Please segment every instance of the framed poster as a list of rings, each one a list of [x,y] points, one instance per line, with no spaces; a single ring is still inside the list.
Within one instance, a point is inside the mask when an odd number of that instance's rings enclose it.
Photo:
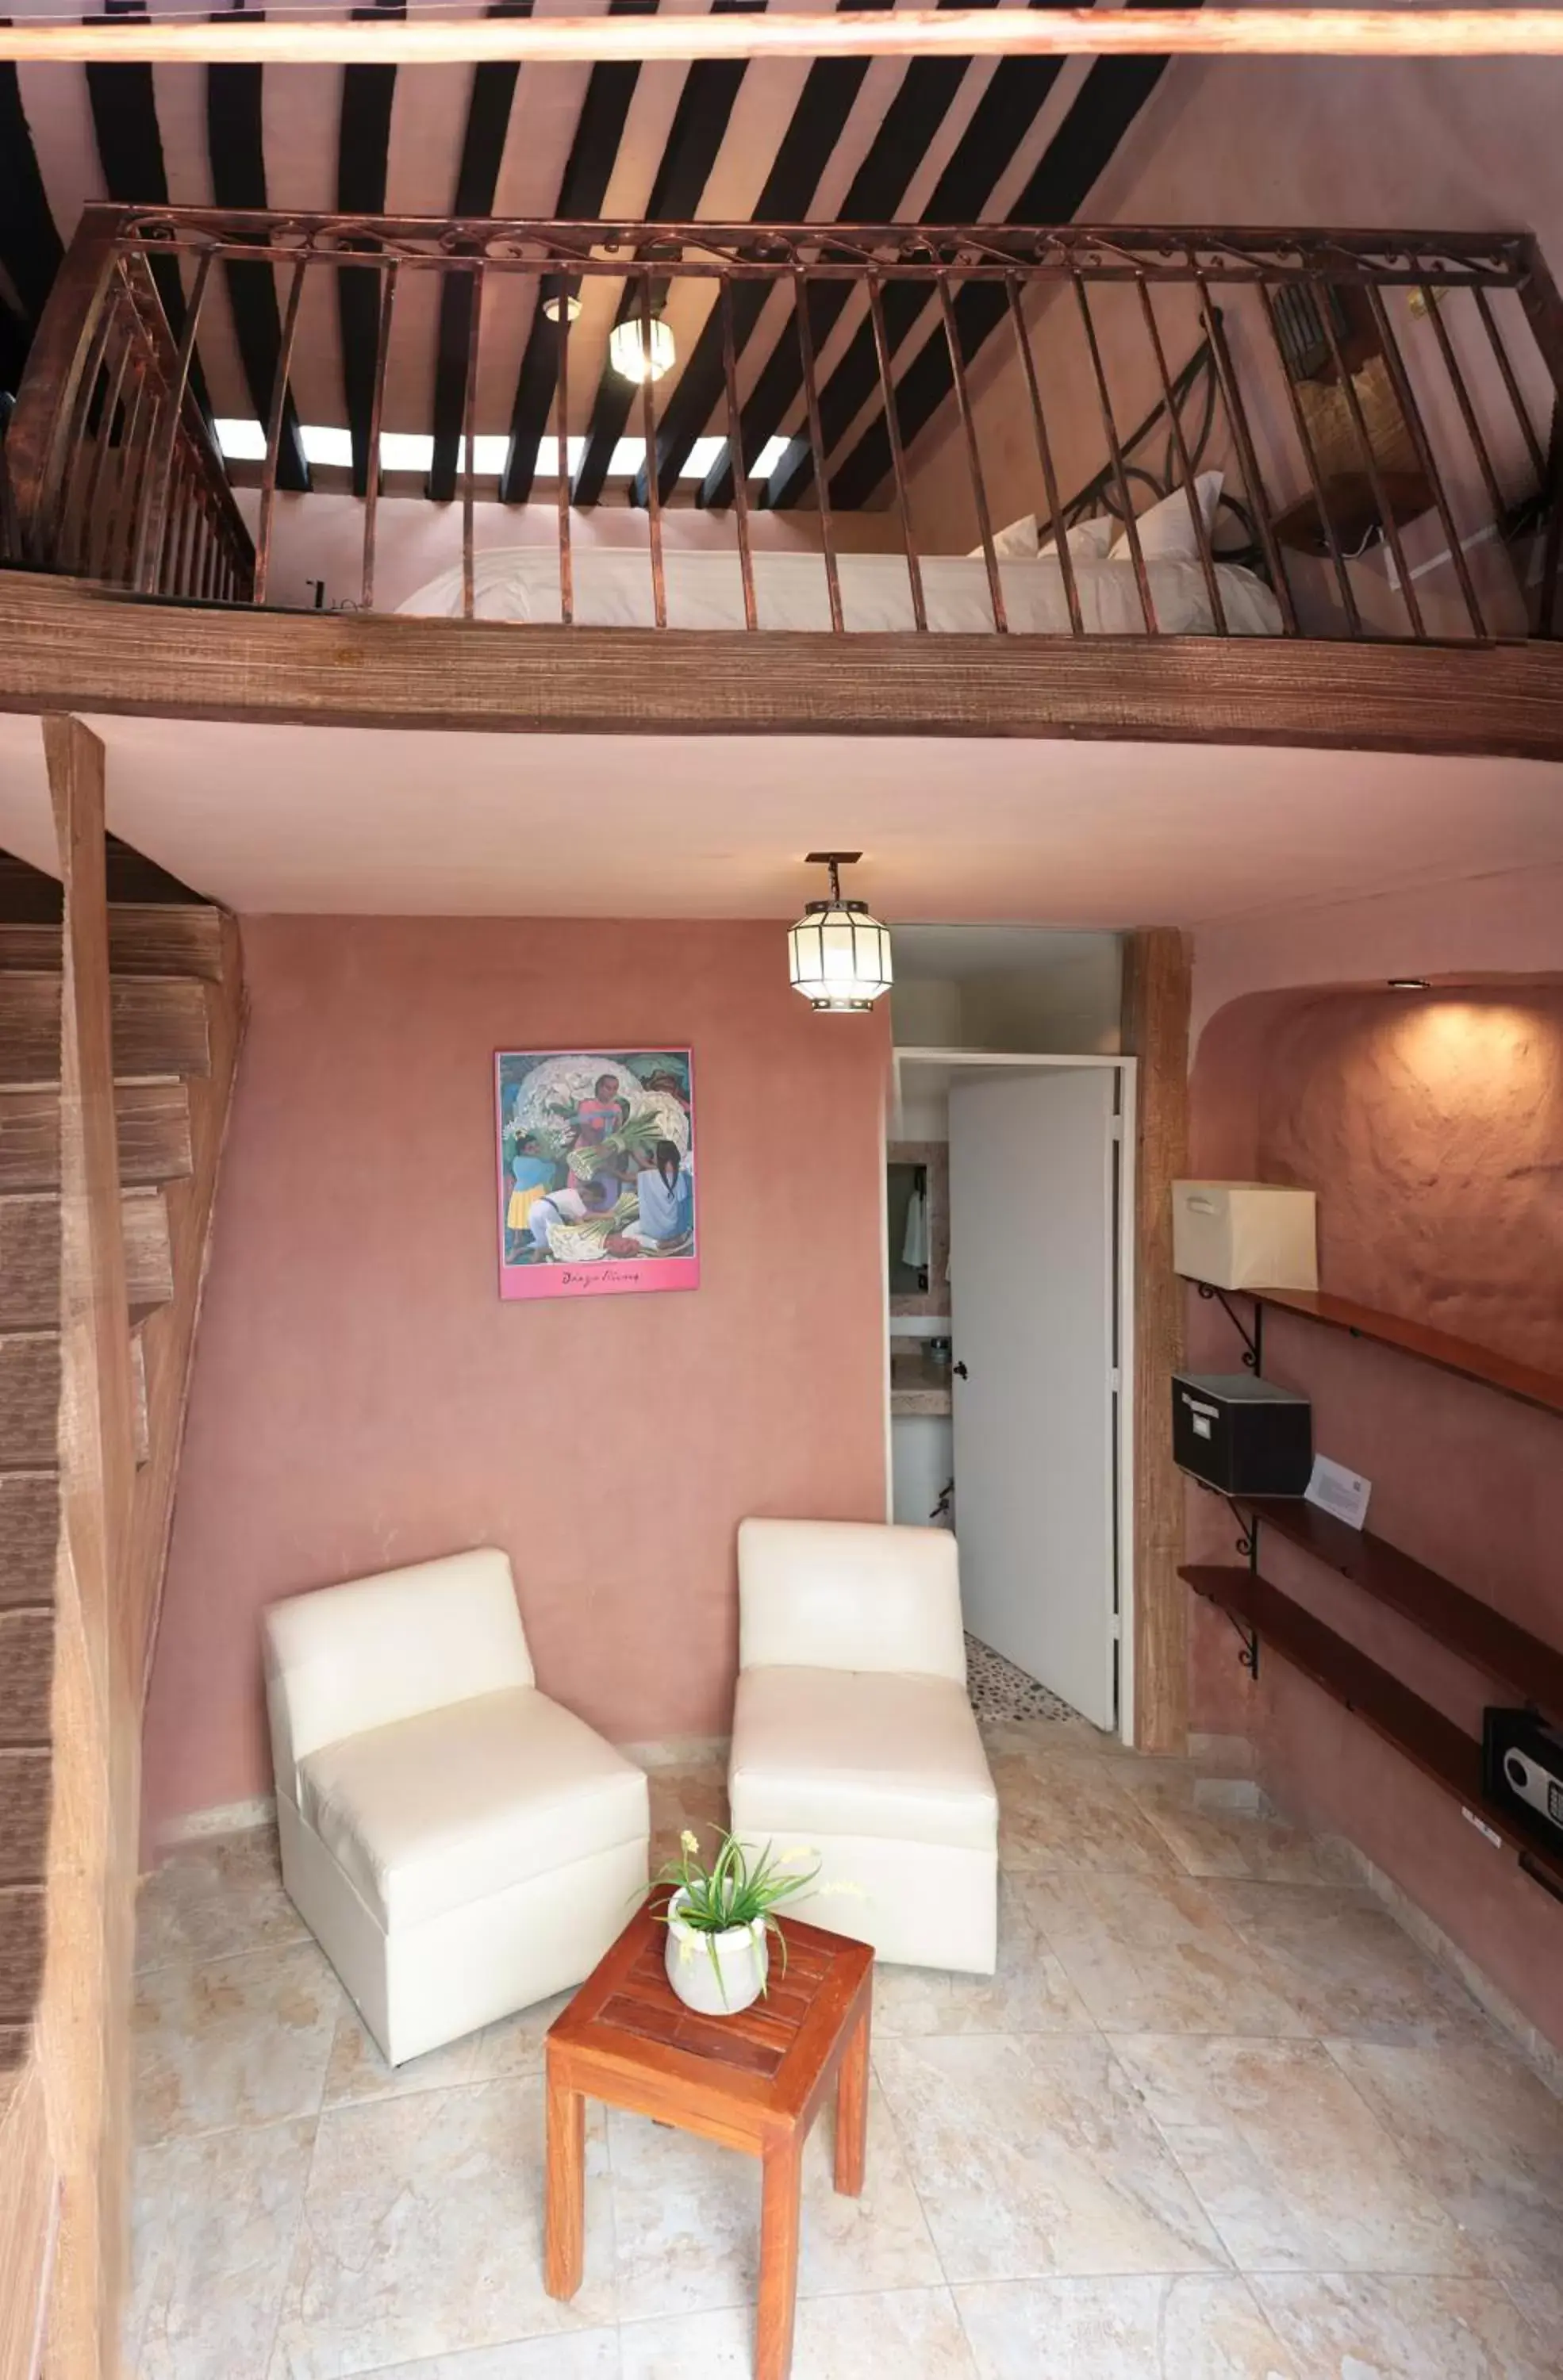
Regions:
[[[501,1296],[505,1299],[551,1298],[696,1288],[699,1279],[691,1053],[685,1051],[497,1051],[495,1061]]]

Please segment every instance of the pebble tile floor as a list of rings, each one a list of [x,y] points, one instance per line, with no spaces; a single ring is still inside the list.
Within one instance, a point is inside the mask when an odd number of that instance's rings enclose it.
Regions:
[[[877,1977],[867,2186],[856,2203],[831,2192],[825,2115],[807,2158],[794,2380],[1555,2380],[1563,2365],[1563,2108],[1455,1982],[1314,1841],[1247,1808],[1242,1782],[1128,1755],[1075,1719],[984,1718],[1001,1807],[1000,1969],[991,1981],[889,1968]],[[758,2173],[746,2160],[632,2117],[592,2111],[584,2288],[567,2307],[547,2298],[541,2282],[542,2040],[559,2000],[390,2072],[284,1894],[268,1829],[188,1844],[144,1888],[137,2008],[138,2183],[128,2370],[148,2380],[741,2380],[751,2373]],[[691,1763],[653,1771],[654,1856],[725,1815],[721,1766]]]

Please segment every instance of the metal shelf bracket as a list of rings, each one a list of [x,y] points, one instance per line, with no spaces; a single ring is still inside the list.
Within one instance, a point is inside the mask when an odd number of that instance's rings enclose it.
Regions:
[[[1248,1327],[1224,1290],[1213,1284],[1199,1282],[1197,1286],[1199,1297],[1218,1302],[1244,1343],[1242,1361],[1244,1367],[1257,1374],[1261,1366],[1263,1352],[1263,1307],[1256,1302],[1254,1306],[1253,1329]]]

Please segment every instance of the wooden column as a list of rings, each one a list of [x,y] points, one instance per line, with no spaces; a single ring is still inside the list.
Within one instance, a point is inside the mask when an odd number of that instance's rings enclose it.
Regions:
[[[1154,1753],[1181,1753],[1186,1747],[1188,1711],[1188,1591],[1176,1574],[1183,1555],[1184,1488],[1171,1458],[1169,1376],[1182,1354],[1183,1288],[1173,1270],[1169,1184],[1186,1170],[1191,959],[1186,938],[1172,929],[1138,929],[1125,938],[1122,1015],[1123,1049],[1137,1058],[1133,1383],[1134,1730],[1138,1748]]]
[[[65,888],[60,1082],[61,1281],[60,1522],[52,1722],[53,1778],[46,1967],[35,2029],[53,2149],[61,2186],[59,2234],[48,2313],[46,2369],[83,2380],[116,2371],[128,2142],[128,2007],[139,1809],[139,1684],[125,1628],[123,1600],[134,1468],[132,1393],[111,1047],[102,744],[75,719],[45,717],[43,735]]]

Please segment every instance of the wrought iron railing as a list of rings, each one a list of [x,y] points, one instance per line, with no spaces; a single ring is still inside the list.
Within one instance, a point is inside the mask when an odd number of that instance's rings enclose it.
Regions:
[[[762,512],[785,503],[819,557],[832,629],[850,627],[850,554],[878,546],[903,569],[909,625],[928,628],[927,566],[964,525],[995,632],[1015,629],[1015,582],[996,532],[997,504],[1033,507],[1061,591],[1059,628],[1099,628],[1068,532],[1089,517],[1109,518],[1133,588],[1133,633],[1165,632],[1158,560],[1138,526],[1150,502],[1183,493],[1206,633],[1226,634],[1237,571],[1265,583],[1275,634],[1425,638],[1557,633],[1563,521],[1563,305],[1530,236],[1188,229],[594,224],[422,220],[90,207],[44,317],[5,444],[22,563],[151,596],[274,603],[279,489],[298,437],[299,325],[318,279],[355,273],[368,337],[347,359],[354,491],[361,506],[357,606],[386,601],[378,558],[386,463],[410,382],[392,363],[412,285],[432,275],[440,286],[444,431],[461,614],[479,612],[482,508],[551,480],[557,619],[579,618],[579,527],[571,440],[599,428],[603,306],[592,324],[572,319],[592,286],[647,343],[671,299],[693,328],[683,376],[635,391],[640,460],[621,485],[593,475],[592,496],[637,506],[644,521],[650,621],[666,625],[681,467],[697,436],[720,450],[701,492],[727,513],[745,625],[763,625]],[[202,347],[236,273],[273,277],[274,366],[250,464],[224,459],[202,390]],[[496,440],[479,411],[479,365],[489,328],[514,351],[526,328],[524,382]],[[761,434],[785,455],[757,494],[755,446]],[[1202,470],[1222,471],[1223,504],[1213,516],[1195,492]]]

